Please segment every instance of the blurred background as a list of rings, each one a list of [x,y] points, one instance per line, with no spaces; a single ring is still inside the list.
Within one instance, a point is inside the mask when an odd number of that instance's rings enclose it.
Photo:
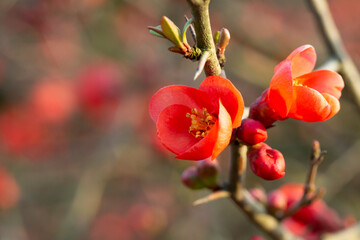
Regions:
[[[171,84],[182,84],[197,87],[205,75],[195,82],[191,81],[197,64],[168,51],[171,42],[150,35],[146,27],[159,25],[161,16],[166,15],[182,28],[185,22],[183,15],[192,16],[185,0],[1,0],[0,5],[0,240],[82,240],[205,239],[209,240],[228,239],[248,239],[259,232],[233,204],[225,199],[194,207],[192,201],[207,195],[208,191],[191,191],[183,186],[180,179],[182,171],[195,163],[174,159],[174,155],[164,149],[156,138],[156,129],[147,111],[149,99],[161,87]],[[224,0],[211,2],[210,11],[213,32],[225,27],[230,30],[231,40],[226,52],[227,60],[225,67],[228,76],[242,93],[248,107],[270,83],[274,66],[300,45],[313,44],[318,52],[318,66],[325,62],[329,55],[311,14],[304,1],[270,0],[251,0],[236,1]],[[285,177],[270,183],[247,172],[247,187],[263,186],[268,192],[286,182],[304,182],[312,140],[317,139],[328,153],[319,170],[317,185],[327,187],[326,202],[343,216],[351,215],[360,219],[360,163],[360,118],[358,110],[351,100],[349,92],[345,87],[341,101],[341,112],[326,122],[311,124],[293,120],[278,122],[276,127],[269,130],[268,144],[282,152],[287,164]],[[330,0],[329,4],[348,51],[358,66],[360,66],[360,0]],[[222,170],[220,178],[226,181],[229,154],[226,150],[219,158]]]

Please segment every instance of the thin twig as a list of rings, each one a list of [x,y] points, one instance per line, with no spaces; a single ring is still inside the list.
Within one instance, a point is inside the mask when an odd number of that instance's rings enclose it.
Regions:
[[[337,57],[341,63],[341,67],[340,71],[343,75],[345,80],[348,85],[351,92],[353,96],[353,100],[357,107],[360,112],[360,75],[354,63],[348,54],[345,48],[341,38],[330,11],[328,4],[326,0],[307,0],[311,10],[315,17],[324,39],[332,55]]]
[[[315,190],[315,182],[317,171],[319,165],[324,159],[324,158],[326,151],[321,151],[319,142],[315,140],[313,144],[312,152],[310,160],[310,166],[305,183],[304,187],[304,191],[302,197],[298,203],[294,205],[287,211],[281,216],[280,215],[279,219],[284,219],[292,215],[302,208],[303,207],[309,205],[314,201],[319,198],[323,196],[325,192],[325,188],[322,188]]]
[[[358,224],[354,226],[346,229],[345,230],[330,234],[326,234],[320,239],[323,240],[356,240],[360,239],[360,224]]]

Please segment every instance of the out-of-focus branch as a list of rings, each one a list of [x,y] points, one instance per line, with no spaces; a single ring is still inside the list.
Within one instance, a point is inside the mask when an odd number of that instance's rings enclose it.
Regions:
[[[334,57],[330,57],[327,61],[317,68],[316,70],[325,69],[337,72],[341,70],[341,64],[339,60],[337,59],[339,58]]]
[[[308,3],[317,21],[318,26],[322,33],[324,39],[332,55],[336,56],[339,60],[341,64],[340,71],[344,77],[344,79],[348,85],[349,89],[352,93],[354,102],[360,112],[360,75],[354,63],[347,53],[341,38],[330,11],[328,4],[326,0],[307,0]]]
[[[311,156],[310,161],[310,166],[305,183],[304,188],[304,192],[300,201],[281,216],[280,219],[283,219],[292,215],[302,208],[303,207],[309,205],[315,200],[322,197],[325,193],[325,189],[321,188],[315,191],[315,180],[319,164],[324,160],[324,157],[326,152],[325,151],[321,151],[319,142],[315,140],[313,143]]]
[[[246,167],[246,155],[247,147],[235,141],[231,146],[231,159],[229,177],[229,185],[228,187],[232,201],[245,213],[252,222],[256,225],[265,233],[270,237],[275,240],[294,240],[299,238],[295,237],[287,231],[281,226],[279,221],[274,217],[268,214],[264,206],[255,201],[251,196],[246,190],[243,185],[244,181],[244,174]]]
[[[187,1],[191,8],[194,21],[194,27],[195,25],[197,47],[204,51],[208,51],[209,55],[205,64],[205,68],[204,69],[207,76],[214,75],[221,75],[221,68],[216,55],[215,45],[213,39],[210,22],[209,13],[209,6],[210,0],[187,0]]]
[[[331,234],[327,234],[322,237],[321,240],[356,240],[360,239],[360,224],[358,224],[354,226],[346,229],[342,231]]]

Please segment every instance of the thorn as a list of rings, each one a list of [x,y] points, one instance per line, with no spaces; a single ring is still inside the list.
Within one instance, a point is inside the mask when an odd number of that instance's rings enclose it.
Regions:
[[[195,73],[193,81],[194,80],[196,80],[200,75],[204,68],[206,62],[210,54],[210,52],[208,51],[204,51],[201,56]]]

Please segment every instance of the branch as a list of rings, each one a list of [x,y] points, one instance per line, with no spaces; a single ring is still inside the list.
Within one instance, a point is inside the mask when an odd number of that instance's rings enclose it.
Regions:
[[[247,215],[247,217],[265,233],[270,237],[275,240],[287,240],[300,239],[300,238],[295,237],[287,231],[281,226],[279,221],[274,217],[268,214],[264,206],[259,203],[252,198],[250,194],[246,191],[243,185],[244,181],[244,174],[246,167],[246,155],[247,147],[236,141],[231,145],[231,158],[229,178],[229,192],[230,192],[232,201]]]
[[[356,240],[360,239],[360,224],[358,224],[354,226],[346,229],[342,231],[337,232],[332,234],[326,234],[320,239],[323,240]]]
[[[194,27],[195,25],[197,47],[204,51],[208,51],[209,55],[205,64],[205,72],[207,76],[214,75],[221,75],[221,68],[216,55],[215,45],[213,39],[210,22],[209,15],[209,6],[210,0],[187,0],[187,1],[191,8],[194,21]]]
[[[354,63],[346,51],[338,30],[336,26],[332,16],[328,5],[326,0],[307,0],[311,10],[315,17],[324,39],[332,55],[336,56],[339,60],[341,64],[341,68],[340,71],[343,75],[346,82],[349,86],[350,91],[351,91],[353,96],[353,100],[357,107],[360,112],[360,75]]]

